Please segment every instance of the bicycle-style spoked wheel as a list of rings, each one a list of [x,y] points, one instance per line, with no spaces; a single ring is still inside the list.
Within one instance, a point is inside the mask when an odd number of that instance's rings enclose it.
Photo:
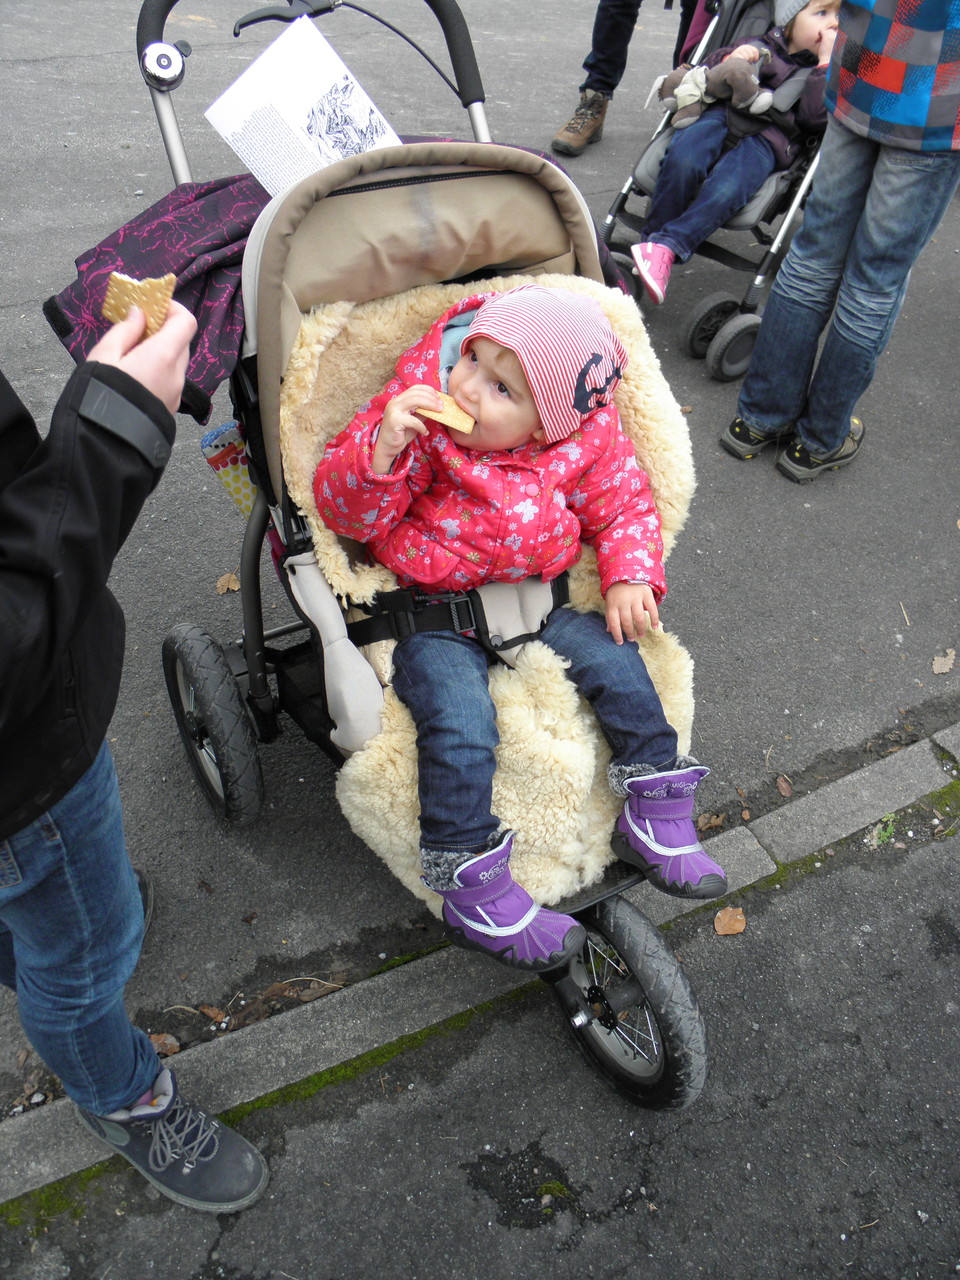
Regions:
[[[571,962],[565,978],[552,984],[571,1031],[585,1056],[617,1090],[644,1106],[656,1109],[677,1109],[691,1105],[701,1093],[706,1078],[707,1054],[705,1030],[697,1003],[684,971],[654,925],[637,908],[617,895],[593,905],[581,917],[588,934],[582,952]]]

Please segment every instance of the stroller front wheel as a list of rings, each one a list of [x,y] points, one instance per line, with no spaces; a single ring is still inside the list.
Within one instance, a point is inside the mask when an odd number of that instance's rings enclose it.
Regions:
[[[720,381],[733,381],[743,376],[749,367],[762,318],[754,312],[735,316],[719,330],[708,348],[705,358],[708,373],[714,379]]]
[[[720,292],[707,295],[692,310],[684,328],[681,341],[686,352],[695,359],[704,359],[711,343],[722,326],[739,311],[739,303],[736,298],[728,294]]]
[[[587,942],[562,976],[551,983],[567,1024],[584,1056],[618,1092],[649,1109],[680,1109],[691,1105],[700,1096],[707,1074],[706,1032],[697,1002],[684,971],[655,926],[633,904],[616,894],[593,905],[578,917],[587,929]]]
[[[201,628],[193,624],[180,624],[167,635],[162,644],[163,673],[179,731],[192,769],[207,798],[219,816],[232,823],[245,824],[255,820],[263,803],[263,780],[256,737],[236,679],[219,645]]]

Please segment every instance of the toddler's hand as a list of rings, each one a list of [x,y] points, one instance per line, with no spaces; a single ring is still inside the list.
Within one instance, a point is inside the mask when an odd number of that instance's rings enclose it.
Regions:
[[[439,411],[443,406],[438,392],[434,389],[423,385],[416,385],[408,388],[389,402],[384,412],[373,455],[372,468],[375,474],[385,475],[389,472],[394,460],[415,436],[427,434],[428,429],[423,421],[416,415],[418,411]]]
[[[835,43],[837,31],[835,28],[824,31],[817,51],[818,61],[818,65],[823,66],[827,65],[830,61]]]
[[[114,325],[88,353],[87,359],[118,368],[138,381],[164,403],[171,413],[176,413],[180,403],[189,356],[189,346],[198,325],[193,315],[179,303],[171,301],[169,312],[163,325],[154,335],[140,342],[146,322],[142,311],[134,306],[126,319]]]
[[[739,58],[752,63],[758,61],[760,57],[760,51],[758,47],[754,45],[744,44],[736,48],[722,59],[723,63],[733,58]]]
[[[620,582],[612,585],[607,592],[605,600],[607,629],[618,645],[623,643],[624,638],[631,640],[639,639],[646,633],[648,616],[653,629],[659,628],[659,616],[655,596],[651,587],[645,584],[635,584]]]

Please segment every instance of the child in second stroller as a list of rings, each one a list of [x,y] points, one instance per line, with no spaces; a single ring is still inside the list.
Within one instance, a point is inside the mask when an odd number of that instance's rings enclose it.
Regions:
[[[708,68],[735,57],[755,63],[761,86],[774,89],[801,72],[807,77],[795,107],[774,116],[738,111],[721,102],[708,107],[695,122],[676,134],[665,155],[642,230],[643,240],[630,250],[647,295],[658,305],[663,302],[674,261],[686,261],[703,241],[745,205],[772,172],[789,167],[804,139],[820,135],[826,126],[825,95],[826,71],[837,30],[839,0],[776,0],[774,28],[757,41],[718,50],[705,59]]]
[[[658,621],[657,603],[664,593],[659,518],[645,477],[621,429],[612,397],[625,363],[625,352],[596,303],[567,291],[533,286],[465,299],[446,311],[397,362],[395,376],[330,445],[314,476],[319,515],[336,534],[368,544],[378,560],[427,597],[394,650],[394,688],[418,726],[421,861],[424,883],[444,899],[443,915],[456,941],[519,968],[541,971],[560,966],[582,948],[583,930],[572,917],[538,906],[509,874],[512,835],[491,812],[497,731],[486,679],[490,658],[471,617],[458,622],[456,607],[473,587],[528,580],[536,573],[553,582],[579,558],[581,537],[596,549],[607,616],[547,604],[531,633],[569,662],[569,674],[591,704],[613,752],[608,782],[624,803],[614,836],[614,850],[661,890],[679,896],[712,899],[727,889],[723,871],[701,848],[692,819],[695,789],[708,771],[691,758],[678,755],[675,735],[633,640]],[[440,386],[476,421],[470,434],[437,424]]]

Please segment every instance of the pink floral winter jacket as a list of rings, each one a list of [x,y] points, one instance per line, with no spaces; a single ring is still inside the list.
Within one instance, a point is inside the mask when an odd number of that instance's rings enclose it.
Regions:
[[[330,444],[314,475],[315,498],[321,518],[335,533],[369,545],[377,560],[395,572],[403,586],[418,586],[427,592],[464,591],[491,581],[516,581],[538,573],[550,581],[579,559],[581,539],[595,547],[603,593],[616,581],[648,582],[659,601],[665,593],[660,522],[645,473],[640,468],[613,405],[593,410],[570,437],[551,445],[532,442],[513,450],[482,453],[457,447],[443,426],[426,419],[430,432],[410,442],[388,475],[374,474],[371,465],[377,430],[387,403],[411,384],[439,385],[439,352],[443,329],[449,318],[478,308],[484,297],[465,299],[440,317],[422,339],[399,357],[393,379]]]

